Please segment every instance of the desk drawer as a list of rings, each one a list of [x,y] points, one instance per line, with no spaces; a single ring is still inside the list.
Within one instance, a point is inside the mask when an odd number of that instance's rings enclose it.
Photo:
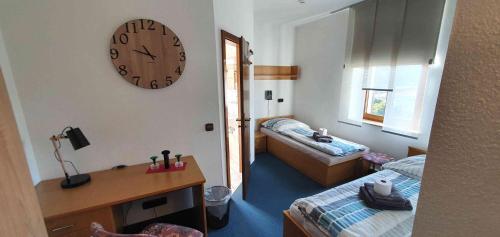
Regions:
[[[82,230],[77,230],[73,232],[66,233],[50,234],[49,233],[49,237],[55,236],[60,237],[89,237],[90,235],[90,230],[86,229],[80,229]]]
[[[90,225],[93,221],[99,223],[104,226],[105,229],[109,231],[115,231],[115,227],[112,210],[111,208],[104,208],[96,210],[60,217],[56,218],[46,219],[46,224],[48,233],[50,237],[71,236],[71,237],[76,236],[86,236],[86,237],[90,236]]]

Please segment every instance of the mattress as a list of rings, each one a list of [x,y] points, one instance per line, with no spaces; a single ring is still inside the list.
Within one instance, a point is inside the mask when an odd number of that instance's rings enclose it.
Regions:
[[[334,237],[339,236],[353,237],[364,236],[384,236],[388,237],[405,236],[411,236],[420,187],[420,180],[409,177],[392,170],[383,170],[312,196],[296,200],[289,209],[291,217],[313,236],[330,236]],[[394,183],[394,188],[400,192],[405,198],[408,198],[414,207],[412,211],[393,211],[373,209],[366,206],[358,196],[359,187],[366,183],[371,183],[375,180],[384,178]]]
[[[331,166],[361,157],[364,154],[369,152],[369,148],[365,147],[365,151],[353,153],[345,156],[333,156],[324,152],[318,150],[295,140],[289,137],[285,136],[266,128],[261,127],[260,131],[268,136],[273,138],[290,146],[301,151],[315,159],[329,166]]]

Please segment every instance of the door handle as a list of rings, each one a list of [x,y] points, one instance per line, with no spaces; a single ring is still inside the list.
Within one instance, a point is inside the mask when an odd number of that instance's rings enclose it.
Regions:
[[[246,118],[248,119],[245,119],[243,120],[248,122],[251,121],[251,118]]]

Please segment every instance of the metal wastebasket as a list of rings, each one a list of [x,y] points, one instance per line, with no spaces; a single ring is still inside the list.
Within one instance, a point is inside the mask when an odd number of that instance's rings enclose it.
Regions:
[[[207,223],[210,228],[215,229],[219,229],[227,225],[229,220],[229,211],[231,195],[231,190],[224,186],[214,186],[206,188],[204,195],[206,203]]]

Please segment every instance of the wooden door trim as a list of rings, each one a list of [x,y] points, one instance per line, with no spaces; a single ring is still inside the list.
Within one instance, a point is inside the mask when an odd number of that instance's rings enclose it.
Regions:
[[[229,123],[227,110],[225,102],[226,101],[225,90],[225,56],[226,52],[225,47],[225,40],[229,40],[238,45],[238,54],[241,47],[240,42],[240,38],[228,32],[221,30],[221,47],[222,53],[221,57],[222,69],[222,93],[224,109],[224,128],[223,126],[225,140],[226,162],[226,173],[227,187],[231,189],[230,156],[229,150],[228,125]],[[239,69],[241,74],[241,62],[239,62]],[[240,153],[242,153],[242,148],[240,147]],[[242,154],[240,154],[240,159],[241,159]],[[240,141],[240,145],[241,146],[242,141]],[[238,58],[239,61],[239,55]],[[240,87],[241,89],[241,84]],[[241,90],[240,93],[241,95]]]
[[[245,113],[245,107],[244,103],[245,99],[244,92],[244,86],[245,74],[248,74],[246,80],[250,80],[250,66],[251,62],[247,59],[249,49],[248,43],[243,36],[239,38],[240,42],[240,85],[241,83],[240,92],[241,96],[240,99],[241,123],[240,136],[242,141],[241,144],[241,161],[243,169],[242,172],[242,199],[246,200],[247,195],[248,191],[248,184],[250,173],[250,136],[250,132],[249,128],[251,123],[251,118],[246,116],[251,115]],[[245,73],[244,67],[246,66],[248,71]],[[249,157],[244,158],[246,153]],[[248,123],[248,128],[247,125],[247,121]]]
[[[5,223],[9,220],[7,225],[3,224],[0,228],[0,234],[7,236],[46,237],[47,233],[41,210],[28,168],[28,166],[16,123],[14,114],[1,67],[0,69],[0,168],[0,185],[3,189],[0,192],[0,210],[9,215],[3,215],[0,220]]]

